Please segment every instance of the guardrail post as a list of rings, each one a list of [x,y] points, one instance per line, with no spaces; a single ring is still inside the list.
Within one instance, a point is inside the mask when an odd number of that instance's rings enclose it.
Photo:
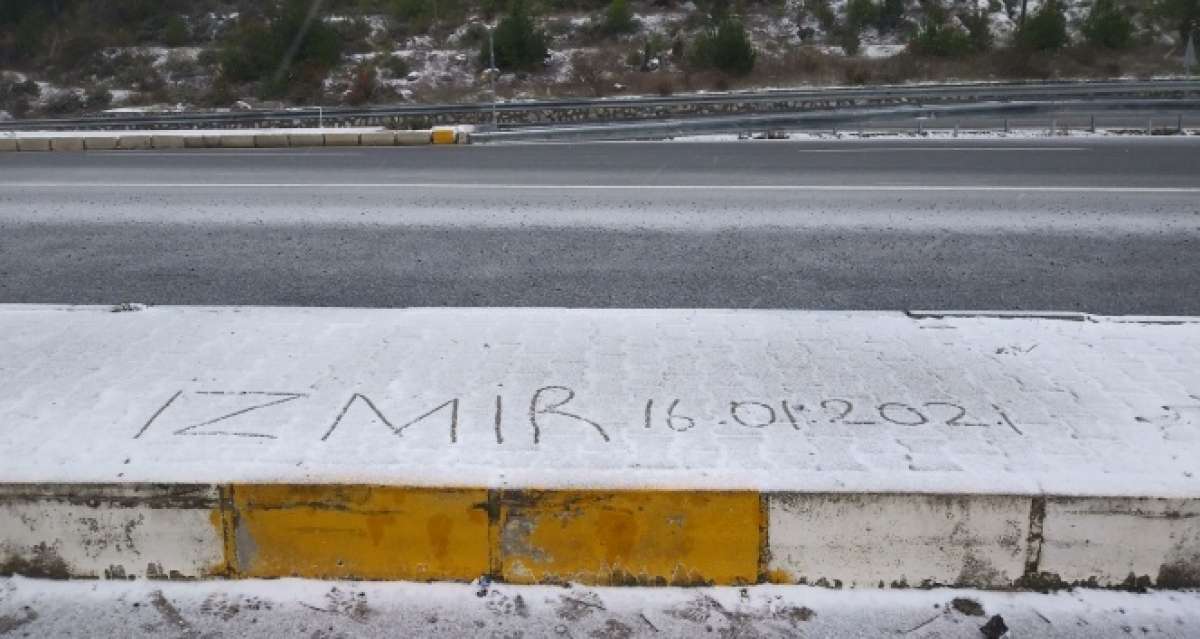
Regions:
[[[1182,114],[1177,114],[1177,134],[1182,136],[1183,132],[1182,119]]]
[[[923,135],[923,131],[922,122],[920,119],[917,119],[917,135]]]
[[[1009,121],[1007,117],[1003,121],[1003,131],[1006,135],[1010,132],[1009,125]]]
[[[953,138],[957,138],[959,133],[959,127],[958,123],[955,123],[952,136]]]
[[[1096,130],[1095,125],[1095,117],[1093,113],[1090,117],[1089,132],[1094,134]]]
[[[1148,119],[1146,131],[1146,135],[1153,135],[1152,123],[1152,119]]]

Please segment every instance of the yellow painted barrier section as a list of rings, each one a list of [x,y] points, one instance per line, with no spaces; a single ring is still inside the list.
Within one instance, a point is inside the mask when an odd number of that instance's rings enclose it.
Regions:
[[[456,144],[458,134],[456,129],[452,127],[434,127],[431,134],[433,144]]]
[[[232,486],[234,571],[240,577],[271,577],[346,578],[392,580],[471,580],[489,571],[487,491],[482,489],[434,489],[370,486],[238,485]]]
[[[499,506],[499,560],[502,581],[520,584],[564,582],[571,581],[597,585],[661,585],[752,584],[758,580],[761,513],[759,495],[753,492],[591,491],[503,491]]]

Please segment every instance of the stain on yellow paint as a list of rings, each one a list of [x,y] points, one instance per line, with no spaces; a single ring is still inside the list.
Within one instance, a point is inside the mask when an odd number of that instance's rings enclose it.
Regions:
[[[504,491],[500,496],[499,541],[501,576],[505,581],[516,583],[578,582],[601,585],[645,584],[649,585],[750,584],[758,579],[761,513],[758,494],[751,492],[609,491]]]
[[[391,580],[471,580],[489,571],[487,491],[482,489],[436,489],[370,486],[236,485],[232,487],[234,518],[234,563],[238,576],[382,579]]]
[[[210,575],[219,576],[231,577],[235,575],[235,567],[236,551],[234,543],[234,519],[231,505],[229,488],[225,486],[218,487],[219,495],[218,505],[210,514],[210,521],[218,533],[223,543],[223,561],[212,568]]]
[[[781,569],[772,569],[766,572],[767,582],[773,584],[792,584],[796,582],[788,571]]]

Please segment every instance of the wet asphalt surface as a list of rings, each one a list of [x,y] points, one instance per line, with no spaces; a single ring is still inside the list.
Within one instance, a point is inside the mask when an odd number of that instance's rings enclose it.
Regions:
[[[1104,314],[1200,315],[1200,139],[1143,139],[896,142],[617,143],[405,149],[349,149],[0,155],[0,302],[313,305],[382,307],[444,306],[701,307],[817,309],[1003,309],[1078,310]]]

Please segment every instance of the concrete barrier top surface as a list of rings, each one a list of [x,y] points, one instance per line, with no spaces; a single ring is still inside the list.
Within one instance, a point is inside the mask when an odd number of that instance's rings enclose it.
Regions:
[[[1083,320],[913,316],[898,313],[856,312],[569,310],[555,309],[421,309],[401,310],[156,307],[113,313],[107,307],[0,306],[0,457],[0,482],[356,483],[465,488],[620,488],[1022,495],[1200,497],[1200,322],[1153,323],[1105,317]]]
[[[79,131],[16,131],[0,134],[0,139],[25,139],[82,138],[145,135],[195,137],[229,135],[299,134],[314,133],[364,133],[386,131],[381,127],[329,127],[321,128],[312,127],[308,128],[273,128],[193,129],[146,129]]]

